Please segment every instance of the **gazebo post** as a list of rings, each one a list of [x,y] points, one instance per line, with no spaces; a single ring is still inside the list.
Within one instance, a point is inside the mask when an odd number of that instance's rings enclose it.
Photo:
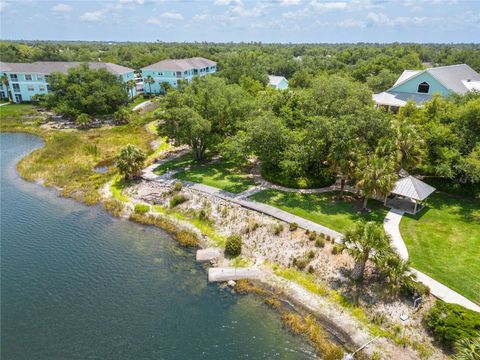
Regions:
[[[414,208],[414,214],[416,214],[417,210],[417,202],[418,201],[414,200],[415,203]]]
[[[385,195],[384,204],[384,206],[386,206],[388,195],[389,194]]]

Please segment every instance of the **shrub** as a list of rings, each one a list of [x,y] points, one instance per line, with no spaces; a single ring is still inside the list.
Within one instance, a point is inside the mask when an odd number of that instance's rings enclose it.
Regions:
[[[323,248],[325,246],[325,242],[322,237],[317,237],[316,242],[315,240],[315,245],[316,247]]]
[[[434,335],[436,340],[451,349],[456,342],[464,339],[473,339],[480,330],[480,314],[456,304],[448,304],[438,299],[435,304],[425,316],[425,320],[428,328],[431,330]]]
[[[242,240],[240,236],[238,235],[233,235],[228,237],[226,242],[225,249],[226,254],[231,257],[236,257],[240,255],[241,254],[242,246]]]
[[[410,297],[418,295],[422,296],[425,295],[429,295],[430,293],[430,288],[427,286],[419,282],[417,282],[411,279],[408,279],[401,283],[401,289],[402,293]]]
[[[307,255],[307,256],[309,259],[313,259],[315,256],[315,252],[314,250],[310,250]]]
[[[174,192],[178,192],[182,190],[183,186],[182,182],[178,181],[174,183],[173,190]]]
[[[309,262],[310,261],[306,258],[302,258],[298,259],[295,258],[294,261],[294,265],[300,270],[304,270],[308,264]]]
[[[309,274],[313,274],[315,271],[314,267],[310,265],[307,270],[307,271]]]
[[[282,224],[275,224],[273,227],[273,232],[275,235],[279,235],[283,230],[284,228]]]
[[[183,203],[189,199],[184,195],[182,194],[177,194],[173,196],[172,196],[169,203],[171,208],[175,207],[178,205]]]
[[[76,125],[81,129],[86,129],[90,127],[92,123],[92,120],[88,114],[82,113],[76,119]]]
[[[294,231],[298,229],[298,224],[295,222],[289,224],[289,229],[290,231]]]
[[[312,232],[308,234],[308,237],[310,241],[314,241],[317,237],[317,236],[316,232]]]
[[[198,219],[204,221],[209,221],[209,218],[207,212],[206,213],[205,209],[201,209],[198,214]]]
[[[332,254],[336,255],[337,254],[341,253],[343,251],[344,247],[343,245],[334,245],[332,248]]]
[[[134,208],[135,213],[139,214],[143,214],[147,213],[150,209],[150,206],[145,204],[136,204]]]

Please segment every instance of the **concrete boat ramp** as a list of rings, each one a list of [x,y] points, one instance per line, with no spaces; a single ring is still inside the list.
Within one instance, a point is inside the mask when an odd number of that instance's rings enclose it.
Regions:
[[[255,279],[259,278],[260,273],[258,269],[254,267],[244,268],[228,267],[228,260],[224,258],[222,249],[216,248],[207,248],[203,249],[197,250],[196,257],[197,262],[209,262],[212,264],[227,265],[227,266],[212,267],[208,269],[208,282],[227,282],[231,280],[250,279]]]
[[[260,273],[258,269],[253,267],[247,268],[223,267],[215,267],[213,268],[209,268],[208,273],[208,282],[226,282],[230,280],[251,279],[259,279]]]

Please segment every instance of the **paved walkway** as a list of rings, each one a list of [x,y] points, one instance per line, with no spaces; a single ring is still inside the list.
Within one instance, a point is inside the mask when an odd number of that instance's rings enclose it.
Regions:
[[[339,190],[337,185],[318,189],[300,190],[287,188],[264,181],[259,185],[249,189],[239,194],[232,193],[210,186],[204,184],[182,181],[186,187],[208,194],[239,205],[246,208],[268,215],[288,223],[297,223],[300,228],[311,231],[324,234],[336,239],[336,242],[341,242],[343,235],[336,231],[306,219],[269,205],[248,199],[248,196],[267,188],[272,188],[284,191],[294,191],[304,193],[321,193]],[[416,275],[418,280],[429,287],[432,295],[446,302],[451,303],[459,304],[474,311],[480,312],[480,307],[474,303],[451,289],[419,271],[413,268],[411,269]],[[399,225],[404,212],[397,209],[391,209],[387,214],[384,221],[384,226],[385,232],[391,236],[392,241],[392,245],[402,259],[408,260],[408,251],[402,237],[399,229]],[[145,168],[143,171],[142,177],[147,180],[156,181],[163,183],[170,184],[179,180],[172,178],[173,175],[183,169],[176,169],[162,175],[156,175],[152,171],[162,163],[171,160],[175,157],[170,157]],[[352,191],[355,189],[345,187],[345,191]],[[182,153],[174,155],[176,157],[181,156]]]
[[[467,308],[480,313],[480,307],[474,303],[458,293],[423,273],[417,270],[412,268],[412,272],[416,274],[417,280],[421,282],[429,287],[432,295],[448,303],[452,303],[461,305]],[[399,225],[404,212],[396,209],[392,209],[387,214],[384,221],[384,228],[386,233],[391,236],[393,246],[403,260],[408,260],[408,252],[406,246],[399,229]]]
[[[335,239],[339,243],[343,235],[336,231],[306,219],[269,205],[262,203],[256,202],[247,198],[249,196],[268,187],[268,185],[262,185],[247,190],[239,194],[232,193],[210,186],[204,184],[182,181],[186,187],[208,194],[239,205],[248,209],[263,213],[288,223],[297,223],[299,227],[307,230],[325,234]],[[169,184],[179,180],[171,178],[175,174],[183,169],[176,169],[162,175],[156,175],[152,171],[163,162],[171,160],[172,157],[153,164],[142,171],[142,177],[147,180],[160,182],[165,184]]]

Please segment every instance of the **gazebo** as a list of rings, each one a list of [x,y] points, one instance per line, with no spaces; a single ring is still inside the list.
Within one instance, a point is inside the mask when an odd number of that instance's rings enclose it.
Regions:
[[[385,205],[403,210],[408,213],[415,214],[424,207],[423,201],[431,195],[436,189],[415,177],[409,175],[396,181],[394,188],[390,191],[390,199],[388,194],[384,202]]]

